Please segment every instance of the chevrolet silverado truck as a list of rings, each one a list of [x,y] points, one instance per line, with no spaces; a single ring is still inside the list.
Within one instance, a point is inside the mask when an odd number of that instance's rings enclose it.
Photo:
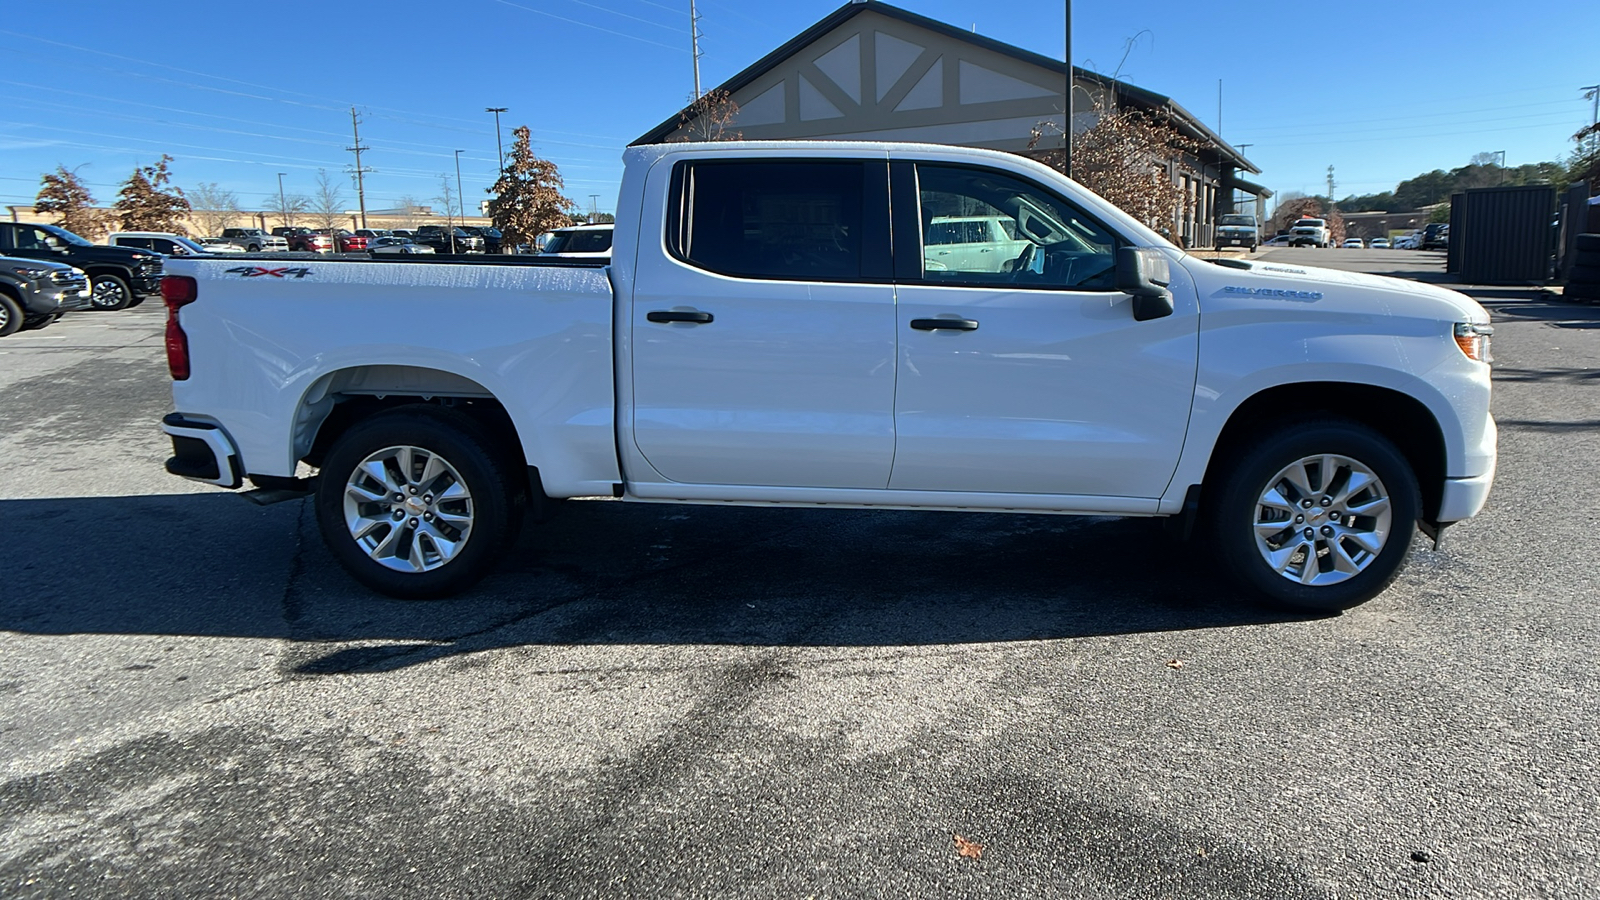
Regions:
[[[610,496],[637,502],[1165,517],[1178,538],[1198,528],[1219,564],[1248,592],[1297,610],[1343,610],[1379,594],[1400,571],[1419,525],[1430,536],[1482,509],[1495,472],[1496,430],[1490,414],[1489,317],[1471,298],[1430,284],[1299,266],[1196,259],[1057,171],[1013,154],[943,146],[871,143],[756,142],[643,146],[628,149],[610,261],[554,258],[283,262],[278,257],[172,260],[163,286],[175,410],[162,423],[174,446],[169,472],[228,488],[309,493],[325,543],[355,580],[392,597],[439,597],[467,589],[512,545],[529,509],[551,498]],[[995,216],[1016,239],[1013,259],[926,263],[933,224]]]

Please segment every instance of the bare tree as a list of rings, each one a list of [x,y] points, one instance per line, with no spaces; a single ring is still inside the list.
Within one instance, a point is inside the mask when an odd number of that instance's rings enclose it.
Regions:
[[[743,139],[742,132],[732,130],[731,126],[737,118],[740,108],[727,90],[714,89],[696,99],[680,113],[679,135],[673,138],[674,141],[738,141]]]
[[[402,211],[398,217],[402,223],[402,227],[409,229],[415,229],[420,223],[420,205],[416,198],[409,194],[400,196],[397,202],[399,207]]]
[[[171,182],[168,167],[173,158],[164,153],[156,165],[136,168],[122,186],[113,208],[119,220],[119,227],[126,231],[153,231],[186,234],[182,221],[192,208],[181,188],[166,186]]]
[[[455,254],[455,218],[459,205],[459,199],[448,175],[440,174],[440,194],[432,199],[443,206],[446,218],[446,232],[449,236],[450,252]]]
[[[1188,158],[1200,149],[1199,143],[1181,133],[1165,111],[1118,107],[1103,94],[1096,101],[1093,111],[1096,124],[1072,135],[1072,178],[1156,231],[1173,237],[1176,221],[1187,213],[1190,199],[1178,183],[1180,175],[1196,176]],[[1066,166],[1062,150],[1034,150],[1049,131],[1060,132],[1061,127],[1047,121],[1034,127],[1029,145],[1030,155],[1059,170]]]
[[[498,179],[490,189],[489,215],[495,227],[502,232],[502,247],[514,247],[533,244],[539,235],[553,228],[570,224],[572,220],[565,211],[573,206],[573,201],[561,193],[565,183],[555,163],[536,156],[531,149],[531,132],[527,126],[519,126],[514,131],[514,143]]]
[[[315,192],[311,200],[310,211],[319,228],[325,229],[331,235],[343,225],[344,209],[346,202],[342,188],[337,180],[330,177],[325,169],[318,169]]]
[[[35,212],[55,216],[55,224],[75,234],[91,239],[99,237],[104,233],[106,213],[94,208],[94,198],[75,170],[68,170],[61,166],[55,172],[41,175],[41,188],[35,200]]]
[[[220,188],[216,182],[202,183],[190,191],[188,196],[192,209],[190,217],[200,228],[204,234],[209,236],[220,235],[222,230],[233,225],[241,214],[238,198],[234,191]]]
[[[294,227],[300,217],[306,213],[310,205],[309,201],[305,196],[298,194],[280,194],[273,198],[268,211],[277,217],[282,225],[286,227]]]

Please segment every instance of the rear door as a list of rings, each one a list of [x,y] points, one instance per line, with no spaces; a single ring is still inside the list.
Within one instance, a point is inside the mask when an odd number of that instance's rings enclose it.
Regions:
[[[631,306],[632,438],[640,454],[664,479],[685,484],[881,489],[887,487],[894,451],[895,312],[888,241],[888,191],[886,159],[762,157],[716,158],[659,163],[650,173],[643,222],[667,222],[666,234],[641,234]]]
[[[893,165],[899,350],[896,408],[896,456],[890,485],[893,489],[1079,495],[1149,498],[1161,496],[1175,469],[1186,430],[1196,371],[1198,312],[1193,294],[1178,297],[1175,315],[1143,322],[1133,320],[1130,297],[1115,288],[1115,251],[1123,238],[1049,188],[1012,174],[983,167],[895,160]],[[916,238],[951,210],[1002,217],[1019,242],[1006,248],[1002,265],[972,261],[965,270],[925,267],[926,251]]]

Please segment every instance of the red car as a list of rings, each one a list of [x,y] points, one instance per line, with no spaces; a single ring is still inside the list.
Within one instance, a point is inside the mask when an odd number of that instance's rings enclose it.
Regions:
[[[368,249],[367,238],[353,234],[346,230],[340,229],[332,235],[326,232],[302,232],[290,236],[290,250],[295,251],[324,253],[329,252],[364,252]]]
[[[335,234],[338,244],[338,252],[348,253],[353,252],[364,252],[368,250],[368,237],[358,235],[344,229],[339,229]]]

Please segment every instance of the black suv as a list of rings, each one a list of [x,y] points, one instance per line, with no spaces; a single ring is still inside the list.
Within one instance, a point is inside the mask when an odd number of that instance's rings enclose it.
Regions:
[[[1429,223],[1425,225],[1421,242],[1421,250],[1441,250],[1448,249],[1449,237],[1449,225],[1441,223]]]
[[[461,229],[469,234],[483,239],[483,251],[490,254],[502,254],[502,233],[492,226],[461,226]]]
[[[82,270],[90,277],[92,290],[91,305],[97,310],[117,310],[137,305],[148,297],[159,294],[162,271],[162,256],[151,251],[96,245],[72,233],[53,225],[0,222],[0,255],[64,263]]]

